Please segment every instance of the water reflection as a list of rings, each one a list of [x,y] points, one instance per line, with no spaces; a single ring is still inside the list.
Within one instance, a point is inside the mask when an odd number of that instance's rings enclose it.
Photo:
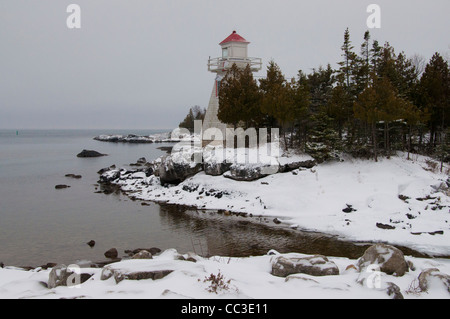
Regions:
[[[216,211],[204,211],[173,205],[161,205],[160,210],[161,225],[166,228],[170,228],[178,234],[175,235],[186,239],[185,248],[189,247],[197,253],[206,256],[211,256],[215,255],[236,257],[253,256],[266,254],[269,250],[274,249],[281,253],[295,252],[309,254],[320,254],[328,256],[339,256],[351,258],[359,258],[370,245],[366,244],[358,244],[340,240],[334,237],[316,233],[299,231],[279,226],[267,218],[244,217],[237,215],[231,215],[220,213]]]

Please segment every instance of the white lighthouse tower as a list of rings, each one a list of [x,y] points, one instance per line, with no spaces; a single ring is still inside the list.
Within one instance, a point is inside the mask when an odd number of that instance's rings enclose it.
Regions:
[[[225,139],[226,125],[218,120],[219,101],[219,94],[220,82],[231,67],[235,63],[239,68],[243,69],[249,64],[253,73],[262,69],[262,59],[248,57],[248,41],[234,31],[233,33],[220,43],[222,51],[222,56],[208,60],[208,71],[215,73],[216,76],[209,103],[203,124],[203,146],[216,144],[223,145],[223,142],[217,141],[222,138]]]

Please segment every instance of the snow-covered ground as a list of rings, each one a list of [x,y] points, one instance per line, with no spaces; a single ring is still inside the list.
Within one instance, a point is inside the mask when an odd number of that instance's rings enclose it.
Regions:
[[[448,175],[430,167],[428,158],[415,155],[408,161],[406,154],[400,154],[389,159],[383,158],[378,162],[348,158],[341,162],[324,163],[309,169],[298,169],[291,172],[274,174],[251,182],[236,181],[223,176],[211,176],[201,172],[176,186],[164,187],[160,185],[158,177],[153,176],[147,177],[143,172],[129,173],[116,181],[129,195],[138,199],[186,205],[207,209],[218,209],[246,213],[255,216],[264,216],[275,217],[294,228],[322,232],[339,236],[344,239],[355,241],[386,242],[391,244],[405,246],[430,255],[450,255],[450,205],[449,190],[447,184]],[[296,155],[290,157],[282,157],[277,160],[283,163],[304,160],[308,157]]]
[[[99,298],[103,299],[114,298],[163,298],[172,299],[195,298],[221,298],[238,299],[245,298],[268,299],[327,298],[393,298],[387,294],[386,287],[390,281],[399,287],[404,298],[449,298],[448,288],[440,281],[431,282],[428,291],[420,291],[417,278],[424,269],[437,268],[443,273],[450,274],[450,260],[440,259],[425,259],[406,257],[407,261],[412,262],[415,270],[411,270],[401,277],[378,273],[359,273],[351,265],[355,265],[357,261],[344,258],[328,258],[339,267],[339,275],[317,277],[304,274],[295,274],[284,278],[271,275],[272,264],[277,255],[270,255],[242,258],[211,257],[207,259],[197,257],[197,262],[184,261],[178,260],[176,250],[168,250],[150,260],[126,260],[106,267],[127,272],[158,270],[173,270],[167,277],[156,280],[124,280],[117,283],[114,277],[102,281],[102,269],[84,268],[81,272],[94,274],[89,280],[78,286],[70,288],[62,286],[50,289],[43,284],[48,282],[50,270],[24,271],[12,268],[8,269],[0,269],[0,298],[37,298],[41,299],[72,298]],[[211,275],[222,276],[227,287],[219,286],[216,293],[211,291],[212,281],[207,280]],[[378,276],[371,281],[373,285],[357,283],[362,276]],[[299,254],[285,254],[286,257],[304,257]]]
[[[139,199],[187,205],[208,209],[218,209],[258,216],[275,217],[290,227],[333,234],[348,240],[378,242],[406,246],[430,255],[450,255],[450,224],[448,176],[430,165],[430,159],[418,155],[408,160],[405,153],[388,159],[384,158],[377,162],[347,158],[343,161],[321,164],[309,169],[300,168],[289,172],[273,174],[251,182],[233,180],[223,175],[213,176],[200,172],[176,186],[162,186],[158,177],[145,171],[113,170],[103,174],[119,177],[113,181],[131,196]],[[114,277],[104,280],[105,269],[83,268],[82,272],[94,275],[88,281],[74,288],[62,287],[48,288],[50,270],[38,269],[27,271],[12,267],[0,268],[0,298],[230,298],[266,298],[270,299],[315,298],[393,298],[387,294],[389,283],[394,283],[404,298],[449,298],[450,259],[405,257],[413,266],[402,278],[377,272],[379,286],[371,287],[360,279],[375,275],[350,265],[357,265],[359,261],[341,257],[327,257],[339,267],[339,275],[317,277],[305,274],[293,274],[285,278],[272,275],[272,266],[279,253],[242,258],[231,258],[224,256],[205,258],[197,257],[197,262],[182,260],[176,251],[168,250],[150,260],[126,260],[106,266],[107,272],[172,271],[162,279],[124,280],[118,282]],[[418,279],[423,270],[436,267],[447,279],[433,281],[427,291],[420,290]],[[310,160],[307,155],[292,155],[276,158],[281,165]],[[223,277],[225,285],[215,293],[211,291],[210,275]],[[299,254],[284,254],[285,257],[306,257]]]

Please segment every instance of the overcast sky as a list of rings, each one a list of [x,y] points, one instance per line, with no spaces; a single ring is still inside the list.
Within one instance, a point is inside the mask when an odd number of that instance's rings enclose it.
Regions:
[[[315,1],[285,0],[230,0],[224,1],[198,0],[0,0],[0,128],[16,129],[33,128],[127,128],[131,129],[174,128],[184,117],[191,105],[207,106],[215,76],[207,71],[207,58],[221,56],[219,43],[235,30],[250,42],[249,55],[262,58],[265,67],[270,59],[275,59],[287,77],[295,76],[300,69],[307,71],[330,62],[334,67],[341,57],[340,49],[345,28],[349,27],[355,49],[359,50],[369,14],[365,10],[370,3],[377,3],[381,9],[381,29],[371,29],[372,38],[382,43],[388,40],[397,52],[403,51],[409,56],[420,53],[428,60],[434,52],[450,54],[450,0],[415,1],[411,0],[319,0]],[[66,7],[73,2],[81,7],[81,29],[68,29]]]

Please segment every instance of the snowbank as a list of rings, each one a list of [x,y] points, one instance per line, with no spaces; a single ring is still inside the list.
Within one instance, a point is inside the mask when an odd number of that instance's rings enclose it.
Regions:
[[[441,282],[433,283],[426,293],[418,288],[418,276],[426,269],[437,268],[443,273],[450,274],[450,260],[438,259],[425,259],[405,257],[415,267],[400,278],[382,273],[359,273],[353,265],[357,265],[357,260],[331,257],[329,261],[334,263],[339,269],[339,275],[325,276],[320,277],[303,274],[294,274],[284,278],[271,275],[273,261],[280,256],[291,258],[308,257],[300,254],[287,254],[279,255],[272,250],[269,255],[243,258],[228,258],[224,257],[198,258],[197,262],[180,261],[176,251],[169,250],[149,260],[127,260],[107,266],[111,269],[125,271],[172,270],[167,276],[157,280],[124,280],[117,283],[113,277],[101,281],[102,269],[82,269],[94,275],[80,286],[70,288],[62,286],[48,290],[45,284],[49,278],[50,270],[25,271],[13,268],[0,270],[0,298],[37,298],[41,299],[74,298],[119,299],[132,298],[171,299],[202,298],[228,298],[232,299],[243,298],[272,299],[325,298],[393,298],[387,294],[387,287],[395,284],[404,298],[449,298],[448,288]],[[224,282],[228,282],[227,287],[218,286],[215,292],[211,292],[212,281],[206,279],[212,276],[223,276]],[[377,276],[374,286],[359,283],[361,276]]]

